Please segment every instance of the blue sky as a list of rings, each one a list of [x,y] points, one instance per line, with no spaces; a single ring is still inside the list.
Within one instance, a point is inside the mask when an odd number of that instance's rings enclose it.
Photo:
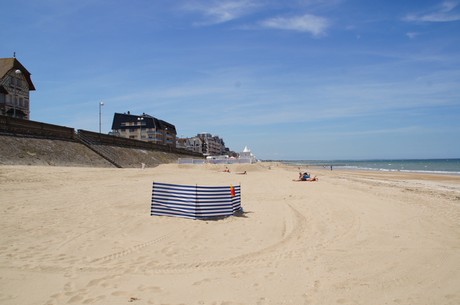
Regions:
[[[197,1],[97,0],[18,0],[2,2],[0,57],[12,57],[14,51],[21,63],[31,72],[36,91],[31,93],[31,119],[81,129],[99,131],[98,103],[102,100],[102,131],[109,132],[114,112],[146,113],[174,124],[179,136],[193,136],[203,131],[220,136],[232,150],[240,151],[247,145],[260,159],[318,159],[445,158],[460,157],[460,1],[392,1],[300,0],[296,1],[246,0]]]

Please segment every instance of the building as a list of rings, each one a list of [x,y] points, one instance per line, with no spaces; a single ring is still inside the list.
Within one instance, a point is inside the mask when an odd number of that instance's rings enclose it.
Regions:
[[[246,145],[243,151],[239,153],[239,157],[238,158],[240,161],[240,163],[253,163],[257,162],[257,160],[256,158],[252,153],[251,151]]]
[[[177,137],[176,140],[176,148],[181,149],[186,149],[187,147],[187,138],[181,138]]]
[[[176,143],[176,148],[179,148],[198,153],[202,154],[202,142],[200,138],[196,137],[187,138],[185,137],[180,137],[182,138],[177,138]]]
[[[31,75],[23,65],[15,58],[0,58],[0,114],[13,117],[29,120],[30,118],[30,101],[29,92],[36,90],[31,79]]]
[[[126,138],[135,139],[169,146],[176,147],[176,131],[175,126],[167,122],[143,113],[142,115],[132,115],[129,111],[126,113],[115,113],[113,121],[111,134],[114,135]]]
[[[185,149],[186,149],[193,152],[200,153],[201,153],[202,155],[203,151],[204,144],[201,138],[197,136],[189,138],[185,138]]]
[[[202,153],[207,156],[216,156],[224,154],[227,151],[223,139],[219,138],[219,136],[214,136],[208,133],[201,133],[196,136],[201,140],[202,146]]]
[[[217,156],[222,155],[233,156],[238,155],[225,146],[224,140],[217,136],[213,135],[209,133],[200,133],[193,137],[180,139],[177,145],[187,150],[203,154],[206,156]]]

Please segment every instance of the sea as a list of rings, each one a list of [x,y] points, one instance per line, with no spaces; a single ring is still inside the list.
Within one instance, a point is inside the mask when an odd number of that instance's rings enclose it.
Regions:
[[[338,169],[361,170],[377,171],[396,172],[409,172],[422,173],[443,174],[460,175],[460,159],[383,159],[381,160],[307,160],[285,161],[280,161],[283,163],[298,166],[321,166],[328,169]]]

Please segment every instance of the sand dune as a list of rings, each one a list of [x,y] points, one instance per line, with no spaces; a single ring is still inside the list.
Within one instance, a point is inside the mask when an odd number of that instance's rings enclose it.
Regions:
[[[136,169],[0,166],[0,207],[2,212],[0,227],[0,304],[226,304],[460,304],[460,177],[311,170],[320,177],[320,182],[292,182],[297,176],[297,168],[276,164],[261,163],[254,165],[230,165],[231,173],[222,173],[224,166],[212,165],[161,165],[155,168]],[[150,217],[151,185],[153,181],[173,183],[215,185],[241,184],[244,215],[215,221],[203,221],[166,217]],[[234,174],[247,170],[247,175]]]

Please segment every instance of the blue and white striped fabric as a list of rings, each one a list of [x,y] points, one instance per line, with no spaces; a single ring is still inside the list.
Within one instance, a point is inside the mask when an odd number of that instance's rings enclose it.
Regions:
[[[160,183],[154,182],[152,190],[151,213],[152,216],[171,216],[198,219],[203,219],[217,217],[223,217],[230,216],[242,211],[241,204],[241,186],[199,186],[183,185]]]

